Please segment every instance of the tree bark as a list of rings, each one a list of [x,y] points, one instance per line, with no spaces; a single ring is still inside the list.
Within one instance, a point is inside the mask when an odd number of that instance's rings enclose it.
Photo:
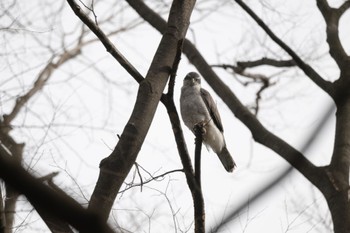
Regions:
[[[341,87],[339,97],[336,101],[337,105],[336,122],[336,127],[334,149],[328,172],[328,177],[332,184],[327,191],[331,190],[331,192],[324,192],[332,216],[334,228],[334,232],[341,233],[350,232],[350,197],[349,178],[350,156],[350,95],[347,88]]]
[[[105,220],[107,220],[114,201],[120,188],[134,163],[139,152],[154,116],[157,107],[163,91],[167,82],[177,51],[179,41],[185,37],[189,23],[190,16],[194,6],[195,1],[181,1],[175,0],[171,7],[166,31],[163,36],[146,77],[140,84],[136,102],[131,116],[114,150],[109,157],[102,160],[100,166],[100,174],[89,204],[89,209],[96,211]]]

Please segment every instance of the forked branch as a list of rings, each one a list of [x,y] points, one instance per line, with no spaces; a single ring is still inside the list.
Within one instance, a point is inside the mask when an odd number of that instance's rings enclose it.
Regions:
[[[350,63],[350,57],[346,53],[342,45],[339,35],[339,22],[340,18],[345,11],[350,7],[349,1],[345,1],[338,9],[330,7],[326,0],[317,0],[317,4],[318,8],[323,16],[326,24],[326,30],[327,40],[329,48],[329,52],[330,54],[338,65],[341,70],[347,69],[347,67]]]

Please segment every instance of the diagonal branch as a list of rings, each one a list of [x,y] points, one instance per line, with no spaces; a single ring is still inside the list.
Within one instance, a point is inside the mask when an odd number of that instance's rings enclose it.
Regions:
[[[87,14],[83,12],[78,4],[73,0],[67,0],[67,1],[71,8],[84,24],[88,26],[91,31],[99,38],[101,42],[105,47],[107,51],[108,52],[120,63],[122,67],[126,69],[132,76],[136,81],[140,83],[143,79],[143,77],[133,66],[118,50],[115,46],[93,20],[91,20]]]
[[[100,218],[96,214],[82,208],[77,202],[67,195],[59,194],[55,192],[48,187],[42,184],[42,182],[35,178],[21,167],[18,163],[9,156],[5,148],[0,144],[0,177],[9,185],[10,185],[19,192],[24,194],[32,205],[37,209],[41,210],[41,211],[54,216],[70,224],[81,232],[101,232],[111,233],[113,232],[106,223],[102,222]]]
[[[144,140],[147,134],[166,84],[177,53],[179,41],[184,39],[189,24],[189,20],[194,6],[195,0],[187,1],[175,0],[171,7],[166,32],[163,36],[147,74],[144,80],[140,82],[137,98],[134,108],[129,120],[124,129],[119,141],[110,156],[102,160],[100,164],[100,174],[89,204],[89,208],[98,212],[104,221],[106,221],[119,190],[131,168],[135,162]],[[68,0],[71,4],[73,0]]]
[[[291,56],[301,70],[317,85],[328,94],[332,97],[334,97],[334,89],[332,83],[323,79],[314,69],[303,61],[293,50],[278,37],[274,34],[270,28],[256,15],[254,11],[253,11],[241,0],[235,0],[256,22],[268,35],[269,37],[283,49]]]
[[[344,2],[338,9],[338,14],[342,15],[342,14],[350,8],[350,1],[348,0]]]
[[[47,82],[56,68],[73,58],[80,54],[81,50],[79,46],[71,50],[66,51],[59,55],[56,62],[54,60],[55,56],[51,60],[43,69],[38,75],[38,76],[32,87],[28,92],[21,96],[17,97],[16,102],[10,114],[4,115],[2,124],[10,130],[10,124],[29,100],[44,87]]]

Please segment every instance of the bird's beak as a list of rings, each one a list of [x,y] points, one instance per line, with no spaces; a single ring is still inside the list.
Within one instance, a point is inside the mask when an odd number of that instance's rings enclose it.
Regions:
[[[195,82],[196,81],[192,78],[191,80],[191,84],[194,84]]]

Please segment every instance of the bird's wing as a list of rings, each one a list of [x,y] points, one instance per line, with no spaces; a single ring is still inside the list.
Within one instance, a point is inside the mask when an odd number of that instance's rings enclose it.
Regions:
[[[223,128],[220,116],[216,105],[214,101],[209,92],[202,88],[201,87],[200,92],[201,96],[209,112],[211,117],[218,129],[222,132],[223,132]]]

